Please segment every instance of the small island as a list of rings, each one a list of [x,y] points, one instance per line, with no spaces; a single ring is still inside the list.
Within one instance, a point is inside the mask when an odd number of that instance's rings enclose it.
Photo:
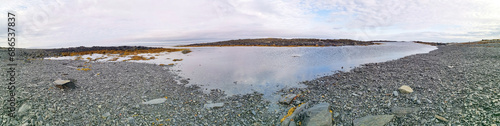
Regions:
[[[176,47],[194,47],[215,46],[219,47],[224,46],[261,46],[284,47],[299,47],[297,46],[306,47],[310,47],[333,46],[341,46],[352,45],[350,46],[358,45],[365,46],[379,44],[372,41],[362,41],[347,39],[314,39],[298,38],[292,39],[272,38],[262,38],[258,39],[243,39],[223,41],[218,42],[204,43],[200,43],[185,45],[180,45]]]

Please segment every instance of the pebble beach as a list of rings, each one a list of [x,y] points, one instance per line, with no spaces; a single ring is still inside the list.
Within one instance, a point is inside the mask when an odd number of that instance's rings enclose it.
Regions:
[[[214,89],[207,93],[203,93],[204,89],[194,85],[189,85],[189,79],[176,75],[169,67],[152,64],[125,62],[89,62],[74,60],[44,60],[37,58],[28,60],[27,55],[19,55],[16,68],[16,114],[13,118],[8,116],[9,111],[5,108],[8,104],[9,92],[5,83],[0,86],[0,104],[2,108],[0,118],[0,125],[123,125],[190,125],[283,125],[282,118],[296,115],[288,125],[314,125],[305,120],[323,119],[315,116],[302,116],[305,114],[291,114],[289,110],[299,111],[300,105],[307,103],[306,110],[318,105],[328,105],[328,118],[324,120],[332,125],[344,126],[369,124],[398,125],[500,125],[500,54],[500,43],[487,43],[485,44],[457,44],[439,45],[438,49],[426,54],[418,54],[387,62],[366,64],[346,72],[342,72],[303,82],[306,88],[287,88],[275,93],[284,96],[295,96],[292,101],[285,104],[263,100],[262,94],[258,92],[242,95],[226,96],[222,90]],[[75,81],[76,89],[59,89],[52,84],[58,79]],[[7,61],[3,57],[0,65],[2,70],[1,77],[7,79]],[[408,94],[398,89],[405,84],[414,91]],[[280,104],[278,109],[270,109],[270,104]],[[1,50],[2,57],[6,54],[5,50]]]

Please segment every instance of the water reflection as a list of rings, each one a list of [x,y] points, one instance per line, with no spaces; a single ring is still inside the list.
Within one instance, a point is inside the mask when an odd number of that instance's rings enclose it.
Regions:
[[[183,57],[184,60],[172,68],[180,71],[179,74],[186,78],[190,78],[190,84],[203,85],[202,88],[212,89],[217,88],[222,89],[228,95],[249,93],[256,91],[269,96],[276,91],[286,87],[300,87],[299,82],[316,78],[322,76],[332,74],[338,70],[348,70],[361,64],[376,62],[382,62],[397,59],[406,56],[419,53],[426,53],[437,48],[432,46],[407,42],[395,42],[391,43],[385,43],[381,45],[367,46],[318,47],[204,47],[190,48],[194,51]]]
[[[194,51],[185,55],[179,52],[152,54],[139,54],[139,56],[151,57],[155,56],[155,60],[150,60],[128,61],[131,62],[139,62],[161,64],[165,64],[176,63],[173,67],[174,71],[179,70],[178,74],[185,78],[189,78],[190,84],[200,85],[206,92],[216,88],[221,89],[228,95],[253,93],[254,91],[263,93],[265,98],[275,102],[278,96],[272,94],[281,89],[289,87],[302,87],[297,83],[304,81],[331,74],[338,70],[348,70],[361,64],[380,62],[397,59],[410,55],[420,53],[426,53],[437,48],[433,46],[408,42],[391,42],[380,45],[364,46],[319,47],[199,47],[189,48]],[[114,62],[109,60],[118,56],[96,54],[82,56],[83,60],[89,57],[93,59],[100,57],[103,61]],[[47,58],[48,59],[75,59],[77,56],[67,56],[69,57]],[[120,62],[130,57],[121,57],[115,62]],[[184,59],[179,62],[171,61],[174,59]]]

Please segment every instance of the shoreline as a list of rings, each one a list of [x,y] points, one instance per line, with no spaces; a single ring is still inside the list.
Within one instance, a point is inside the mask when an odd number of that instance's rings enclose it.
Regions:
[[[454,124],[481,124],[486,125],[500,123],[500,112],[490,108],[499,105],[500,94],[493,93],[499,90],[498,85],[499,80],[494,76],[500,73],[496,66],[500,66],[498,57],[494,54],[500,54],[500,44],[488,43],[487,44],[438,46],[438,49],[425,54],[416,54],[399,59],[380,63],[369,63],[353,69],[347,72],[342,72],[308,81],[302,82],[308,87],[304,88],[293,88],[280,90],[278,94],[303,94],[291,105],[280,105],[279,110],[271,113],[268,109],[269,104],[279,104],[263,101],[262,94],[257,93],[225,97],[224,92],[216,89],[205,95],[197,85],[185,87],[187,80],[176,75],[167,67],[150,64],[123,62],[103,63],[87,63],[80,61],[33,60],[33,61],[18,60],[20,72],[18,91],[27,92],[19,94],[20,99],[18,108],[25,108],[14,120],[3,118],[0,123],[4,121],[18,125],[24,124],[85,125],[119,124],[146,125],[156,124],[175,125],[183,124],[220,125],[279,125],[280,120],[289,108],[308,101],[314,104],[321,102],[328,102],[332,107],[332,116],[336,125],[352,125],[352,120],[369,115],[393,114],[397,116],[387,125],[414,125],[429,124],[433,125]],[[51,82],[58,78],[69,78],[78,80],[76,84],[80,88],[65,91],[55,90]],[[411,87],[416,91],[410,94],[392,94],[403,84]],[[168,96],[166,103],[153,105],[143,105],[139,103]],[[402,115],[394,111],[398,106],[413,111]],[[204,104],[223,103],[221,108],[205,108]],[[79,71],[74,68],[91,64],[90,71]],[[445,122],[435,118],[435,114],[446,118],[450,122]],[[2,102],[6,98],[2,92]],[[482,98],[484,102],[476,100]]]
[[[438,49],[425,54],[418,54],[409,56],[396,60],[379,63],[368,63],[347,72],[340,72],[334,75],[321,77],[313,80],[303,82],[308,88],[293,88],[279,91],[284,94],[302,94],[298,103],[310,101],[317,102],[327,102],[332,106],[333,116],[336,125],[352,125],[354,120],[370,115],[396,115],[387,125],[446,125],[450,124],[463,125],[477,124],[481,125],[500,124],[500,110],[494,108],[500,107],[500,96],[498,84],[500,80],[496,77],[500,75],[499,65],[500,43],[490,43],[484,44],[480,43],[471,45],[460,44],[443,46],[438,46]],[[401,85],[409,85],[415,92],[408,94],[403,94],[397,90]]]

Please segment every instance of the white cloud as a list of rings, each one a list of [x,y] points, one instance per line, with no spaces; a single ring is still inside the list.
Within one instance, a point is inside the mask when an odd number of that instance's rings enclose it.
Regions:
[[[21,0],[4,2],[0,7],[1,11],[15,10],[18,19],[19,43],[21,47],[54,47],[106,45],[142,45],[148,42],[169,42],[180,43],[207,42],[231,39],[269,37],[281,37],[290,38],[295,37],[318,38],[345,38],[365,40],[378,39],[404,40],[451,41],[471,41],[486,38],[495,38],[499,32],[500,10],[496,5],[500,5],[498,1],[486,0],[473,1],[459,0],[452,1],[448,0],[435,1],[427,0],[414,1],[378,0],[332,0],[328,1],[318,0],[277,0],[273,1],[259,0],[201,0],[179,1],[155,1],[151,0],[139,1],[97,1],[93,0],[65,1],[60,0],[42,1]],[[5,17],[0,17],[0,24],[5,24]],[[5,37],[5,31],[0,31],[0,39]]]

